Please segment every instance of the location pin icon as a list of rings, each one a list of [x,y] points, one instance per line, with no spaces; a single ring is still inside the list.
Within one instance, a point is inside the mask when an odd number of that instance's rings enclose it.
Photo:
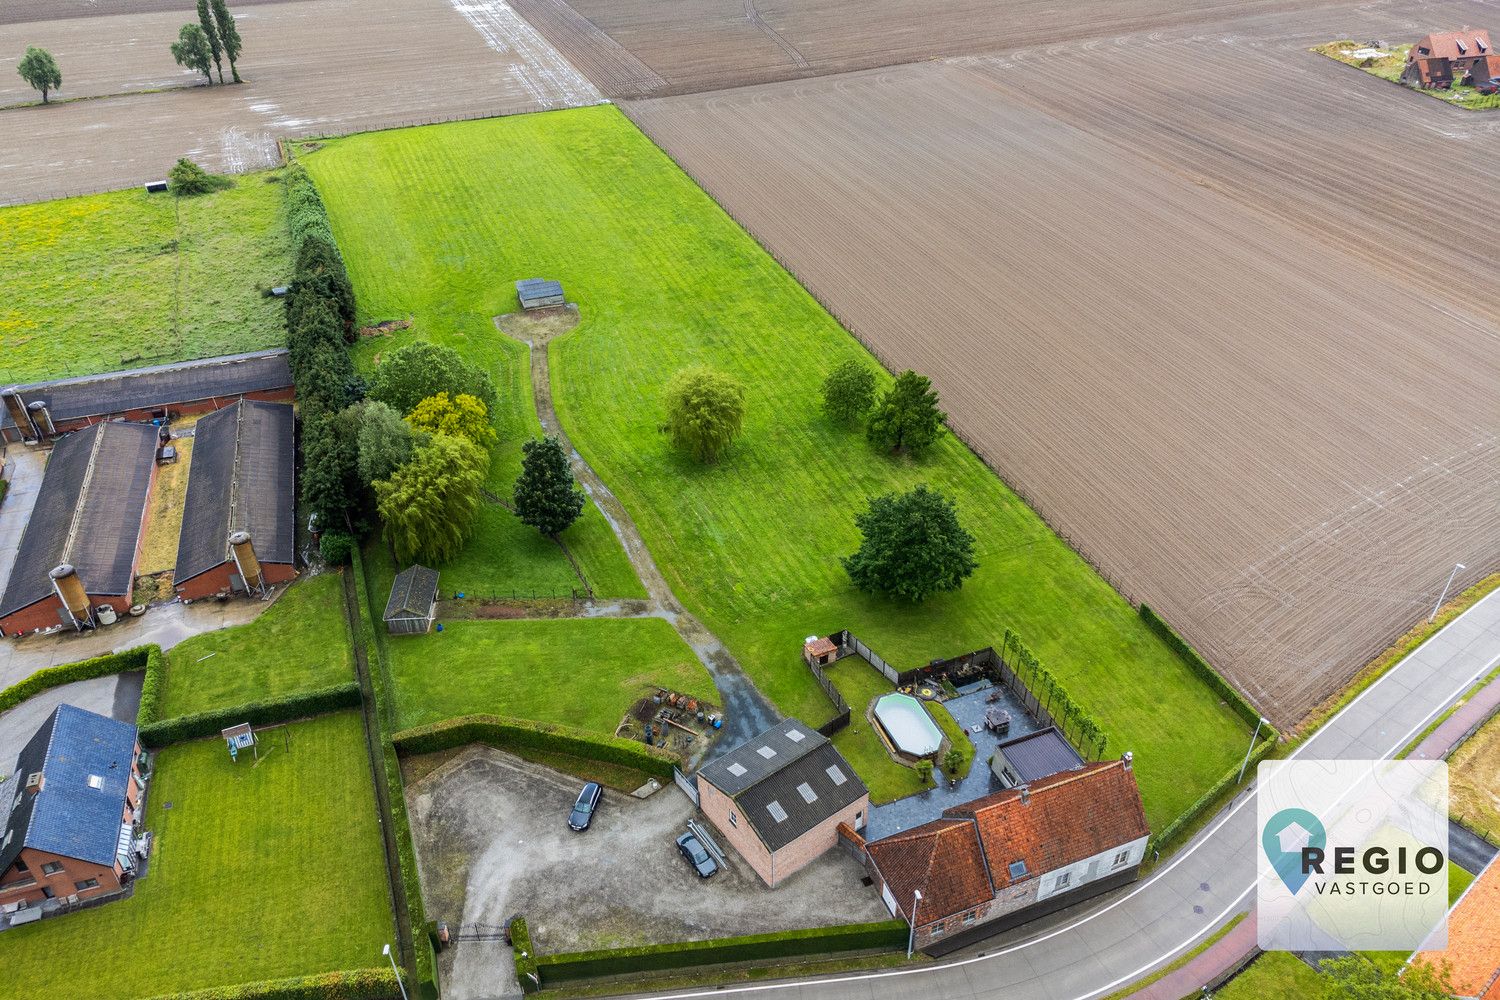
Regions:
[[[1326,849],[1326,832],[1320,820],[1309,811],[1299,808],[1289,808],[1277,812],[1262,830],[1262,846],[1267,858],[1287,889],[1295,896],[1309,878],[1302,869],[1302,851],[1304,847]]]

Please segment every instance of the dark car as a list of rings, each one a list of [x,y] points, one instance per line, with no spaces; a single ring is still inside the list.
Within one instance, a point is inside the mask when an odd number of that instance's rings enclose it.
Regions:
[[[691,833],[685,833],[676,838],[675,842],[679,850],[694,868],[700,878],[708,878],[717,872],[718,866],[699,840]]]
[[[580,832],[588,829],[601,801],[602,789],[598,783],[590,782],[583,787],[569,817],[568,824],[572,830]]]

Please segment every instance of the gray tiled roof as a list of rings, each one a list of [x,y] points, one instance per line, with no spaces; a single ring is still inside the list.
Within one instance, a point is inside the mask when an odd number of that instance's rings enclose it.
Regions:
[[[1054,726],[998,744],[997,749],[1017,773],[1024,784],[1064,771],[1083,767],[1083,760]]]
[[[520,298],[527,299],[544,298],[563,295],[562,285],[557,280],[539,279],[524,279],[516,282],[517,291]]]
[[[174,580],[179,584],[231,559],[228,543],[230,533],[243,530],[250,534],[257,558],[264,563],[292,563],[295,552],[294,414],[291,404],[244,400],[201,417],[196,425]]]
[[[411,616],[426,617],[430,614],[437,595],[439,576],[438,571],[416,564],[396,575],[390,595],[382,620],[389,621],[394,618]]]
[[[242,395],[249,392],[285,389],[293,386],[286,348],[133,369],[90,376],[13,386],[26,402],[46,401],[54,423],[89,416],[104,416],[136,409],[149,409],[207,399]],[[0,427],[15,427],[8,412],[4,413]]]
[[[826,737],[796,719],[788,718],[702,767],[699,774],[732,798],[762,779],[827,742]]]
[[[73,564],[88,594],[119,595],[131,593],[135,555],[154,465],[157,434],[155,427],[140,423],[107,422],[59,437],[49,458],[31,517],[23,534],[5,593],[0,600],[0,617],[26,607],[53,594],[49,572],[61,563]]]
[[[9,867],[24,846],[103,865],[114,864],[136,740],[136,726],[64,704],[56,708],[19,754],[13,779],[3,786],[14,805],[0,842],[0,872]],[[25,791],[27,776],[38,771],[45,776],[40,792]],[[99,788],[91,787],[90,777],[99,778]]]

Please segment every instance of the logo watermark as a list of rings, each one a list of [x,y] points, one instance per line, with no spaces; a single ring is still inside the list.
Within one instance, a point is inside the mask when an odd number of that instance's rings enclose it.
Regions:
[[[1258,853],[1257,917],[1259,946],[1264,950],[1321,951],[1400,950],[1446,946],[1448,835],[1447,763],[1438,761],[1267,761],[1259,764],[1257,793]]]

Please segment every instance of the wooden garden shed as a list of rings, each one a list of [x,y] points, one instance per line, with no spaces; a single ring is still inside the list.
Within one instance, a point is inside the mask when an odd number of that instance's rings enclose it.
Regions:
[[[566,301],[562,286],[559,281],[535,278],[516,281],[517,292],[522,308],[526,310],[564,305]]]
[[[435,570],[416,564],[396,575],[383,617],[389,633],[395,635],[428,633],[435,621],[439,573]]]

